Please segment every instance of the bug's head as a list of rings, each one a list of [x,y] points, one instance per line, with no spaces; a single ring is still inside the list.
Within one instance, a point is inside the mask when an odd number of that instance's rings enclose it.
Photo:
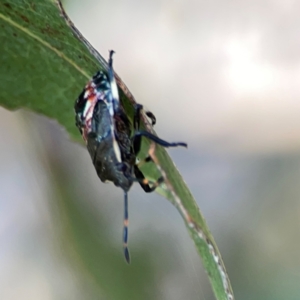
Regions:
[[[84,89],[77,99],[76,99],[74,107],[75,111],[75,114],[78,115],[83,114],[84,109],[86,105],[87,100],[88,100],[85,96],[86,92],[86,89]]]
[[[88,101],[91,102],[95,100],[95,97],[101,98],[101,96],[99,97],[103,92],[103,94],[109,90],[110,88],[108,80],[107,75],[101,71],[98,71],[93,77],[87,84],[77,99],[76,99],[74,107],[76,115],[81,114],[83,115]]]

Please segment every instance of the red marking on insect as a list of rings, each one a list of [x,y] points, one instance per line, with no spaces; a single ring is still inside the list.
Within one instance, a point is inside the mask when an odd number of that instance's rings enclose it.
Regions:
[[[88,134],[91,130],[91,126],[93,115],[94,108],[98,100],[98,93],[93,82],[90,82],[85,88],[85,93],[84,97],[87,99],[86,106],[83,116],[85,119],[85,124],[82,135],[85,141],[86,143],[87,141],[87,136]]]

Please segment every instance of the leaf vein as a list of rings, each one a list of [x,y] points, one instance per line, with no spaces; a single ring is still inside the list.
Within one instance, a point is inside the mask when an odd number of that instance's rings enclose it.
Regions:
[[[38,36],[33,33],[29,30],[21,26],[9,18],[4,15],[0,13],[0,18],[11,25],[12,26],[18,29],[29,36],[37,41],[44,46],[52,51],[58,56],[65,60],[66,61],[71,65],[79,72],[88,79],[90,79],[90,76],[82,69],[72,60],[69,58],[62,52],[57,49],[47,42],[42,39]]]

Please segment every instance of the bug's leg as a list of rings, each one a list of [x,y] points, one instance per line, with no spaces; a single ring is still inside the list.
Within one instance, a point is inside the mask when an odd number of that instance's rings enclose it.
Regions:
[[[137,131],[134,133],[133,140],[133,144],[135,149],[136,138],[139,141],[141,138],[143,136],[147,138],[164,147],[175,147],[180,146],[187,147],[187,144],[183,142],[170,143],[166,141],[161,139],[154,135],[146,131]],[[137,153],[136,151],[135,153]]]
[[[148,155],[147,157],[142,160],[141,160],[137,163],[136,164],[137,167],[139,168],[146,163],[153,161],[152,160],[152,158]]]
[[[140,113],[143,106],[139,104],[136,104],[135,107],[134,120],[133,124],[134,126],[134,131],[139,130],[140,124]],[[141,146],[141,136],[138,137],[133,139],[133,143],[134,153],[137,154],[139,153]]]
[[[151,124],[153,127],[156,123],[156,119],[155,115],[151,112],[149,111],[145,111],[145,113],[147,116],[147,117],[151,119]]]
[[[150,181],[146,178],[144,176],[140,170],[139,169],[137,165],[134,166],[135,177],[136,175],[135,181],[139,182],[139,183],[145,192],[148,193],[153,192],[163,181],[163,177],[160,177],[157,181],[153,182]],[[151,187],[150,185],[151,183]]]
[[[137,130],[140,128],[140,113],[143,108],[144,107],[140,104],[136,104],[134,107],[135,111],[134,112],[134,129]]]
[[[127,191],[124,191],[124,222],[123,235],[123,239],[124,255],[127,262],[128,263],[130,263],[130,256],[128,248],[128,223],[129,225],[128,216],[128,196]]]
[[[142,142],[141,136],[139,136],[135,137],[135,134],[132,138],[133,149],[135,154],[137,155],[140,151],[141,147],[141,140]]]
[[[136,104],[134,108],[135,109],[134,116],[134,123],[133,121],[135,131],[139,131],[140,127],[140,123],[141,117],[140,118],[141,111],[143,108],[144,107],[140,104]],[[133,143],[134,153],[137,154],[139,153],[141,146],[141,136],[136,136],[135,138],[134,136]],[[153,113],[152,113],[148,111],[146,114],[151,120],[152,122],[152,126],[156,123],[156,119]]]
[[[112,50],[110,50],[109,53],[109,57],[108,66],[109,64],[108,72],[108,76],[110,83],[111,89],[111,93],[113,105],[113,107],[115,111],[119,109],[119,96],[118,89],[114,74],[113,65],[113,54],[116,53]]]
[[[136,104],[134,108],[135,108],[134,119],[134,126],[135,130],[139,130],[140,126],[140,118],[141,120],[140,113],[142,109],[143,111],[143,105],[139,104]],[[149,111],[145,111],[145,113],[147,116],[147,117],[151,119],[151,124],[153,127],[156,123],[156,119],[155,115],[151,112]]]
[[[138,182],[144,190],[144,191],[148,193],[154,191],[163,181],[163,177],[161,177],[156,181],[150,181],[149,179],[145,178],[143,174],[139,169],[138,165],[134,165],[134,170],[135,176],[132,176],[128,171],[123,168],[122,170],[125,177],[133,182]]]

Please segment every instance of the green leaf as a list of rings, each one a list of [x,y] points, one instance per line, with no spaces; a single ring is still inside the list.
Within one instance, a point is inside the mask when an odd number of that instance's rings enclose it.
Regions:
[[[62,9],[60,2],[52,0],[9,0],[0,2],[0,39],[2,44],[0,50],[0,104],[7,109],[13,110],[25,108],[58,121],[67,131],[73,139],[82,140],[74,123],[74,102],[82,88],[95,72],[100,69],[106,69],[106,61],[89,44],[80,34],[67,17]],[[143,173],[150,178],[156,178],[160,173],[166,181],[158,191],[173,203],[180,213],[203,261],[204,266],[209,276],[217,300],[234,299],[229,279],[217,247],[214,241],[194,199],[167,153],[162,147],[156,147],[143,139],[142,156],[146,154],[150,148],[150,153],[155,163],[143,167]],[[122,103],[128,116],[132,119],[134,98],[121,80],[117,77]],[[152,132],[151,126],[144,119],[144,126]]]

